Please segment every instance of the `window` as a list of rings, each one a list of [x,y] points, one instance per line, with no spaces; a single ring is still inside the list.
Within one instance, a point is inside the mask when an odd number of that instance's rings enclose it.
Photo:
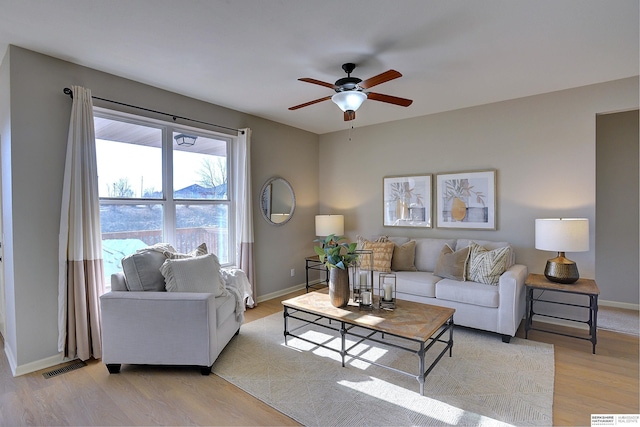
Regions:
[[[121,259],[141,248],[160,242],[169,242],[180,252],[188,252],[205,242],[209,251],[217,255],[222,265],[234,264],[232,222],[234,207],[231,195],[230,150],[234,137],[194,128],[190,128],[95,108],[94,116],[103,254],[106,280],[109,285],[111,274],[121,270]]]

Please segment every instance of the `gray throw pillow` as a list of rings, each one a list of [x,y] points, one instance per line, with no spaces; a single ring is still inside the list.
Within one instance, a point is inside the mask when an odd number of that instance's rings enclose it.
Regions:
[[[166,291],[164,278],[160,271],[160,268],[166,259],[165,255],[155,250],[144,249],[125,257],[121,261],[127,285],[129,291]]]
[[[435,268],[434,274],[440,277],[461,281],[465,281],[467,279],[466,275],[467,265],[470,253],[470,247],[467,247],[454,252],[448,244],[446,243],[442,249]]]

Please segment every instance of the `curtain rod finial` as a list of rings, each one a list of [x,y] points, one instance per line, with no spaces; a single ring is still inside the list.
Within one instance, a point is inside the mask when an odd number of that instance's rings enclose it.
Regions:
[[[63,91],[64,94],[69,95],[73,100],[73,93],[71,89],[69,88],[64,88]]]

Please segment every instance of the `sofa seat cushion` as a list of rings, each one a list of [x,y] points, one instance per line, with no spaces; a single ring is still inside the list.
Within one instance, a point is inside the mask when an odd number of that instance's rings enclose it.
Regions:
[[[427,297],[435,297],[435,284],[442,279],[430,272],[419,271],[413,272],[406,272],[401,271],[395,272],[396,276],[396,292]]]
[[[499,296],[498,287],[469,281],[464,282],[450,279],[441,279],[436,285],[435,294],[436,298],[440,299],[485,307],[496,308],[499,306]]]
[[[215,298],[216,312],[216,324],[218,328],[231,316],[235,316],[235,308],[236,310],[235,298],[230,292],[225,295],[219,296]]]

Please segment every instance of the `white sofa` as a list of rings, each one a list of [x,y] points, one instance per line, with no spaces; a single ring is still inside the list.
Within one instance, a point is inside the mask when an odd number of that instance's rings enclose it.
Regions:
[[[118,373],[122,364],[175,365],[194,365],[200,368],[203,375],[208,375],[214,362],[227,344],[239,331],[243,320],[244,300],[241,293],[229,289],[218,289],[219,284],[206,293],[207,287],[188,292],[177,290],[166,292],[164,278],[159,270],[167,258],[159,251],[143,251],[134,255],[136,259],[124,268],[126,275],[118,272],[111,277],[111,291],[100,297],[102,324],[103,362],[111,373]],[[184,271],[198,270],[185,264]],[[176,281],[184,280],[176,271]],[[207,256],[192,259],[199,262]],[[209,281],[213,283],[216,279],[210,276]]]
[[[516,264],[514,251],[507,242],[497,242],[482,240],[388,237],[395,245],[395,252],[411,241],[415,241],[415,254],[414,263],[416,271],[390,271],[396,275],[396,290],[398,299],[454,308],[454,324],[494,332],[502,335],[502,341],[508,343],[515,334],[523,318],[525,311],[525,297],[524,284],[527,274],[527,266]],[[496,284],[487,284],[466,280],[458,280],[451,278],[444,278],[434,274],[444,246],[448,245],[455,252],[470,246],[471,241],[490,251],[505,247],[509,248],[505,263],[505,270],[499,277]],[[374,290],[378,287],[380,273],[376,271],[374,279]]]

